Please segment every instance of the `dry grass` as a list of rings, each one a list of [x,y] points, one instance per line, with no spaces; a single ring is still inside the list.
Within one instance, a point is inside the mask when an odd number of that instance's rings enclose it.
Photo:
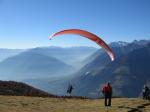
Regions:
[[[0,96],[0,112],[150,112],[150,102],[146,101],[144,101],[141,99],[133,99],[121,98],[117,98],[113,99],[112,106],[111,108],[105,108],[103,105],[103,100],[101,99],[97,99],[93,100],[89,99],[76,99],[58,98],[49,98],[33,97],[15,96]]]

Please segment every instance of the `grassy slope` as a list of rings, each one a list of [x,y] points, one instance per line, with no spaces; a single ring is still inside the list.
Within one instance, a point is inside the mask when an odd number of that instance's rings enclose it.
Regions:
[[[98,99],[94,100],[86,99],[76,99],[58,98],[49,98],[33,97],[15,96],[0,96],[0,112],[150,112],[150,102],[141,100],[142,99],[127,99],[123,98],[117,99],[113,99],[113,103],[112,107],[107,110],[108,109],[103,106],[103,100]],[[138,110],[143,110],[141,111]]]

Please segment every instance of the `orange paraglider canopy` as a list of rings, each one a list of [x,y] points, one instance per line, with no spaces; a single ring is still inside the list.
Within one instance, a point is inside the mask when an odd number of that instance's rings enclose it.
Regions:
[[[114,53],[113,53],[111,48],[100,38],[96,35],[87,31],[78,29],[68,29],[66,30],[62,30],[53,34],[50,36],[49,35],[49,39],[51,39],[56,36],[64,34],[74,34],[82,36],[87,38],[93,41],[103,48],[107,53],[109,56],[112,62],[113,61],[114,61],[115,58]]]

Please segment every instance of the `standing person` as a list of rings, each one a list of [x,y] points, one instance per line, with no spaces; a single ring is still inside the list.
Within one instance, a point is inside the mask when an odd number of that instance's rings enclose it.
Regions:
[[[104,105],[107,106],[111,106],[111,102],[112,94],[112,88],[110,82],[107,82],[102,88],[102,92],[104,96],[105,100],[104,101]]]
[[[143,93],[143,99],[149,100],[150,92],[150,88],[149,90],[148,86],[144,85],[142,93]]]
[[[67,95],[68,93],[71,97],[72,90],[74,89],[72,85],[70,83],[67,90]]]

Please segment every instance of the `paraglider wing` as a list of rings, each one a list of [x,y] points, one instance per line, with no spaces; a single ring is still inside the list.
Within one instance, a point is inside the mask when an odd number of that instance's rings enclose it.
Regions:
[[[68,30],[63,30],[55,33],[50,36],[49,35],[49,39],[51,39],[56,36],[64,34],[74,34],[82,36],[87,38],[95,42],[104,49],[105,49],[105,50],[109,56],[112,62],[113,61],[115,59],[114,54],[109,46],[101,39],[97,36],[96,35],[84,30],[76,29],[66,29]]]

